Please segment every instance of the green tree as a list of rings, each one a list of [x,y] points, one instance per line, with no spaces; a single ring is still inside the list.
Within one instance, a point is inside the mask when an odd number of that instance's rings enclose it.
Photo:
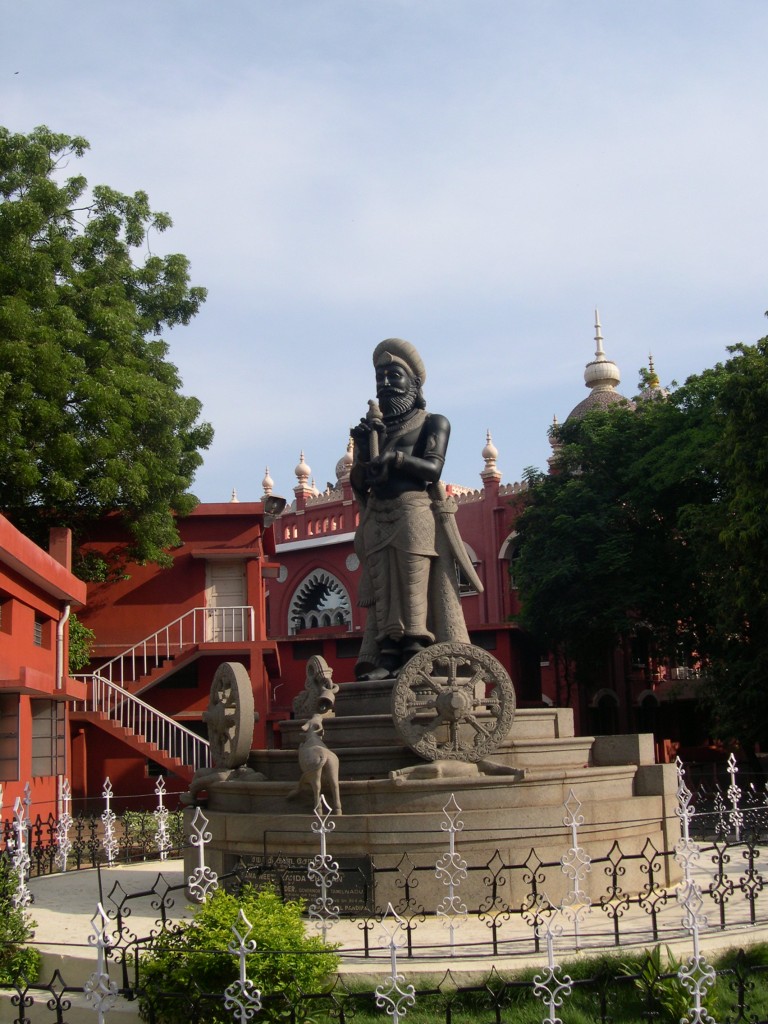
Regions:
[[[658,654],[671,657],[682,642],[696,654],[706,670],[701,696],[710,713],[713,734],[740,741],[746,752],[768,740],[768,725],[763,712],[768,671],[768,383],[768,338],[753,345],[733,346],[730,359],[689,379],[666,399],[641,402],[635,411],[619,407],[564,424],[558,431],[560,447],[553,474],[533,479],[526,507],[518,523],[520,554],[514,569],[522,604],[521,623],[551,648],[574,661],[580,686],[592,686],[609,650],[641,621],[650,629]]]
[[[719,399],[723,422],[719,447],[722,473],[723,513],[718,539],[725,554],[717,611],[717,620],[709,650],[710,674],[706,691],[718,734],[738,738],[748,753],[758,742],[764,746],[768,741],[768,723],[765,716],[765,691],[768,675],[768,445],[768,337],[752,345],[734,345]]]
[[[95,633],[80,621],[76,613],[72,612],[68,620],[69,640],[69,671],[76,674],[87,666],[90,660],[92,648],[95,638]]]
[[[0,128],[0,506],[16,525],[40,543],[51,525],[68,525],[83,537],[90,524],[112,510],[123,514],[135,544],[132,554],[140,559],[163,560],[163,550],[178,540],[172,512],[187,513],[197,502],[188,490],[212,437],[211,426],[199,420],[201,403],[181,393],[177,368],[168,361],[162,331],[189,322],[205,299],[205,289],[189,286],[188,261],[183,255],[156,256],[149,248],[149,235],[172,226],[168,214],[152,212],[145,192],[125,195],[101,184],[89,190],[84,176],[66,175],[73,160],[84,156],[88,142],[39,127],[26,136]]]
[[[618,406],[562,425],[557,431],[558,451],[554,473],[532,480],[528,503],[518,524],[520,556],[514,567],[522,604],[521,624],[576,668],[578,684],[588,690],[600,685],[610,651],[640,624],[651,629],[658,652],[673,656],[683,636],[699,650],[712,567],[704,565],[702,537],[710,537],[717,508],[718,481],[712,465],[715,436],[714,401],[719,377],[693,378],[665,401],[651,400],[639,403],[636,409]]]

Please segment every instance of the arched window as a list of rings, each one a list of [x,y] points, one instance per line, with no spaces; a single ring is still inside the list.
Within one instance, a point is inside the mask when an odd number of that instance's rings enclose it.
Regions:
[[[469,580],[457,563],[456,570],[459,586],[459,591],[461,596],[472,594],[477,592],[474,586]],[[477,570],[480,563],[474,550],[464,541],[464,546],[468,557],[474,568]]]
[[[641,733],[650,733],[655,734],[658,730],[658,719],[659,701],[657,695],[650,690],[644,690],[637,698],[635,711],[637,731]]]
[[[619,724],[618,719],[619,703],[618,698],[614,691],[604,688],[596,692],[590,703],[590,732],[594,735],[613,735],[617,733]]]
[[[288,630],[290,634],[295,634],[306,628],[315,628],[321,625],[335,625],[352,627],[352,606],[348,592],[341,582],[332,574],[317,568],[309,574],[295,590],[289,606],[288,617]]]
[[[510,583],[511,587],[516,588],[517,584],[515,578],[515,563],[520,554],[520,550],[517,531],[512,531],[501,546],[498,556],[499,560],[505,560],[509,562]]]

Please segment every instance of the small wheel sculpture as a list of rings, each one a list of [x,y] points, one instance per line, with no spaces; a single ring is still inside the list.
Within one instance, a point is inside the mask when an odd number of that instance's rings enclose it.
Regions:
[[[240,663],[224,662],[217,668],[212,682],[208,707],[201,717],[207,725],[211,752],[211,761],[214,768],[225,770],[238,768],[246,763],[252,745],[254,724],[256,719],[251,681],[245,666]]]
[[[477,762],[496,750],[509,732],[515,714],[515,693],[511,679],[501,664],[486,651],[473,645],[443,641],[424,649],[410,659],[399,673],[392,692],[392,715],[399,737],[417,753],[429,761],[441,759]]]

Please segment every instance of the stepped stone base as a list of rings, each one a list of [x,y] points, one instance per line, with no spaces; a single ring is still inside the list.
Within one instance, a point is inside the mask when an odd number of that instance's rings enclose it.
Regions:
[[[560,866],[574,839],[567,815],[576,813],[583,821],[578,830],[578,843],[592,860],[605,857],[615,841],[625,858],[620,884],[626,893],[639,892],[648,884],[648,859],[655,851],[672,850],[680,834],[676,808],[676,773],[673,765],[654,765],[652,736],[575,737],[570,709],[518,710],[508,737],[488,761],[521,771],[521,776],[478,773],[475,777],[389,778],[390,772],[425,764],[397,735],[389,709],[392,681],[341,684],[334,715],[324,720],[326,745],[339,756],[343,815],[332,815],[333,829],[327,837],[327,853],[334,859],[364,866],[375,880],[375,893],[368,893],[368,910],[402,900],[404,872],[418,866],[418,905],[431,912],[448,893],[445,884],[435,876],[435,864],[448,850],[447,811],[456,811],[463,826],[455,835],[455,848],[470,870],[460,886],[461,899],[472,912],[480,909],[491,893],[489,877],[496,876],[502,901],[518,909],[531,893],[531,870],[536,874],[537,891],[556,904],[573,885]],[[295,878],[320,851],[310,793],[288,800],[299,774],[296,752],[302,737],[301,720],[282,723],[283,750],[252,751],[247,764],[269,781],[239,780],[210,784],[205,812],[212,841],[206,846],[206,863],[220,875],[232,869],[242,857],[267,862],[279,856],[292,859]],[[580,887],[596,902],[610,884],[603,861],[584,877]],[[657,884],[675,882],[673,859],[658,858],[653,870]],[[191,849],[185,869],[195,870],[198,853]],[[311,886],[304,892],[311,898],[318,892]]]

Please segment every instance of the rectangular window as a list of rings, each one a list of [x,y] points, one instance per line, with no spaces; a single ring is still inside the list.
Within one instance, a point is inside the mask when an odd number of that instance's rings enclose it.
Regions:
[[[46,619],[42,616],[36,613],[35,617],[33,631],[33,641],[35,646],[43,647],[45,640],[45,633]]]
[[[362,639],[358,637],[347,638],[336,640],[336,656],[340,659],[354,658],[356,659],[359,655]]]
[[[292,652],[294,660],[299,661],[307,660],[316,655],[323,655],[323,641],[308,641],[306,642],[296,642],[292,644]]]
[[[6,592],[0,592],[0,632],[11,634],[12,632],[13,609],[14,605],[13,599]]]
[[[495,631],[478,631],[470,633],[470,643],[487,651],[492,651],[496,649],[497,645],[497,635]]]
[[[63,702],[39,699],[31,701],[32,717],[32,775],[35,777],[65,774],[65,710]]]
[[[19,699],[17,694],[5,694],[0,697],[0,781],[19,781]]]

